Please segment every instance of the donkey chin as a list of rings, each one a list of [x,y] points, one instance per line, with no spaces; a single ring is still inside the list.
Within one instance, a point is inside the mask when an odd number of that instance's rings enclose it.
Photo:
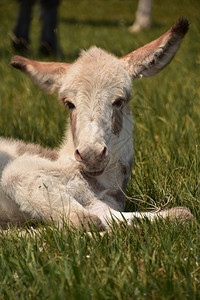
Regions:
[[[109,162],[109,159],[107,159],[102,162],[97,164],[88,164],[80,163],[81,168],[81,172],[85,174],[86,176],[91,177],[99,176],[103,174]]]

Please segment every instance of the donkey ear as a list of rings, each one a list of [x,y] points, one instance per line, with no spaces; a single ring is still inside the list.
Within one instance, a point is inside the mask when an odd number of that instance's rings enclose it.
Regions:
[[[162,35],[157,39],[134,51],[125,56],[120,58],[128,72],[133,78],[152,76],[156,74],[161,71],[164,67],[170,63],[176,52],[179,48],[181,43],[184,36],[187,32],[189,28],[189,24],[188,20],[184,18],[180,18],[167,32]]]
[[[59,88],[61,84],[63,75],[66,73],[70,65],[70,64],[65,63],[53,62],[42,62],[36,61],[19,56],[14,56],[11,61],[10,65],[26,73],[33,81],[35,83],[45,92],[51,94],[57,91]]]

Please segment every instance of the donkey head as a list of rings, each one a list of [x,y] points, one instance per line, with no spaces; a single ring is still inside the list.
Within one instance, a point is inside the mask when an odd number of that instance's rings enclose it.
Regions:
[[[176,24],[172,27],[164,34],[152,42],[136,50],[121,58],[117,58],[100,49],[93,47],[87,51],[83,52],[76,62],[72,64],[62,63],[51,63],[34,61],[20,56],[15,56],[11,62],[12,66],[23,71],[43,90],[48,93],[58,92],[59,97],[64,105],[69,109],[70,117],[70,125],[74,146],[74,157],[81,165],[85,173],[91,176],[100,175],[111,160],[119,160],[122,153],[115,148],[116,143],[119,149],[124,143],[124,136],[127,132],[132,136],[132,123],[130,123],[130,128],[125,128],[127,123],[126,121],[131,115],[128,104],[131,98],[132,82],[135,78],[155,75],[165,67],[173,58],[181,43],[181,41],[188,29],[189,25],[187,19],[179,19]]]

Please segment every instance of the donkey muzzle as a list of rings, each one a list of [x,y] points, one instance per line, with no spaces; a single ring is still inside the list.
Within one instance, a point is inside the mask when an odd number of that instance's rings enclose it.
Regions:
[[[81,164],[84,172],[85,173],[90,176],[97,176],[103,173],[104,170],[109,160],[109,152],[107,147],[103,144],[104,145],[96,143],[95,144],[81,145],[77,147],[74,153],[74,156],[77,161]]]

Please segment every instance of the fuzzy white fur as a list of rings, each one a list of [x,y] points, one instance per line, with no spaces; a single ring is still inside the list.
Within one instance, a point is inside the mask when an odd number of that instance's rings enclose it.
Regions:
[[[133,126],[132,115],[129,105],[132,87],[132,79],[142,76],[154,75],[170,62],[178,48],[187,29],[181,28],[187,21],[179,20],[168,32],[153,42],[119,59],[98,48],[94,47],[83,53],[74,64],[56,63],[46,63],[38,62],[18,56],[13,58],[11,64],[15,67],[22,70],[42,89],[48,93],[57,92],[64,103],[72,103],[76,107],[70,109],[71,119],[63,141],[54,158],[49,158],[44,149],[34,149],[34,145],[29,145],[13,140],[0,139],[0,172],[1,176],[0,195],[0,226],[6,226],[10,224],[19,225],[29,220],[37,221],[52,220],[58,224],[64,220],[71,225],[79,226],[83,223],[86,227],[92,221],[100,231],[107,228],[112,220],[132,222],[136,216],[140,218],[146,217],[152,220],[159,217],[170,217],[193,218],[188,208],[176,208],[159,212],[133,213],[124,213],[125,201],[124,192],[131,173],[133,158],[133,145],[132,134]]]

